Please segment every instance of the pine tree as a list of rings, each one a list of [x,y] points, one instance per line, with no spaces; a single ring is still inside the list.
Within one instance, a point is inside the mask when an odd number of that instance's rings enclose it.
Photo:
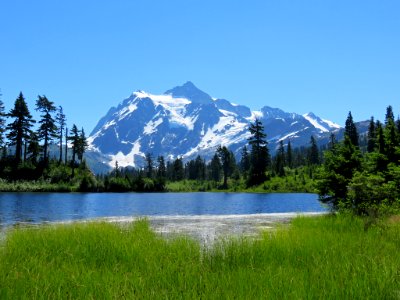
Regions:
[[[27,148],[27,154],[29,158],[30,161],[34,164],[38,163],[37,162],[37,158],[41,150],[40,147],[38,138],[35,132],[32,132],[30,138],[29,145]]]
[[[174,161],[173,166],[173,180],[178,181],[183,180],[184,178],[184,169],[183,162],[182,158],[178,158]]]
[[[391,122],[395,122],[393,110],[391,105],[389,105],[386,110],[385,121],[385,125],[387,125]]]
[[[285,176],[285,172],[284,168],[285,164],[285,154],[283,141],[282,140],[279,142],[279,146],[275,160],[275,172],[276,172],[278,176]]]
[[[57,137],[56,133],[57,129],[54,118],[53,119],[52,113],[56,112],[56,108],[53,102],[48,100],[45,96],[38,96],[36,103],[36,110],[42,113],[41,118],[39,122],[40,125],[38,131],[38,136],[39,140],[44,140],[43,149],[43,159],[46,164],[48,161],[48,147],[50,142],[53,138]]]
[[[384,154],[385,156],[386,152],[385,138],[384,136],[383,127],[380,121],[378,120],[376,123],[376,135],[378,151],[380,154]]]
[[[319,153],[317,144],[315,139],[314,136],[311,136],[310,142],[311,146],[310,147],[309,162],[311,165],[315,165],[319,164],[320,160],[319,159]]]
[[[353,120],[353,118],[351,112],[349,112],[348,116],[345,123],[345,135],[347,135],[354,146],[359,146],[359,137],[357,129]]]
[[[153,176],[154,163],[153,158],[151,154],[152,153],[146,153],[145,159],[146,163],[146,175],[148,178],[152,178]]]
[[[262,183],[266,180],[266,171],[270,160],[268,147],[267,146],[266,135],[264,132],[264,128],[260,120],[256,119],[254,123],[250,124],[249,130],[252,136],[248,139],[251,146],[250,162],[251,160],[250,175],[248,181],[248,185],[254,185]]]
[[[4,135],[5,131],[6,121],[5,116],[6,118],[5,108],[4,104],[1,98],[2,97],[1,90],[0,91],[0,148],[3,148],[5,143],[4,139]]]
[[[234,171],[235,169],[235,165],[236,165],[234,156],[232,152],[228,150],[225,146],[219,146],[217,149],[217,154],[221,162],[223,173],[223,188],[228,188],[228,177],[230,177]]]
[[[287,166],[290,168],[294,167],[293,166],[293,153],[291,143],[289,139],[287,147],[287,152],[286,156]]]
[[[219,157],[216,152],[210,163],[210,168],[211,170],[210,175],[211,173],[211,179],[216,182],[219,182],[221,178],[221,162]]]
[[[367,151],[370,153],[375,151],[376,145],[376,131],[374,117],[372,116],[370,120],[370,122],[368,130],[368,138]]]
[[[332,133],[331,131],[330,138],[329,142],[328,147],[330,150],[334,150],[336,143],[337,143],[335,135],[333,132]]]
[[[158,156],[157,160],[158,164],[157,171],[157,177],[160,178],[165,178],[166,176],[166,168],[165,161],[163,156]]]
[[[57,109],[56,121],[58,125],[59,146],[59,163],[61,164],[63,156],[63,138],[64,130],[66,126],[66,116],[63,112],[63,110],[62,106],[59,106],[58,111]]]
[[[13,122],[7,125],[8,132],[7,137],[10,142],[10,145],[15,145],[15,160],[17,164],[21,162],[22,152],[22,148],[24,139],[28,139],[31,133],[31,128],[35,122],[32,118],[24,98],[22,92],[21,92],[16,100],[14,104],[14,108],[9,112],[8,116],[15,119]]]
[[[75,164],[77,152],[78,152],[79,142],[79,131],[76,125],[74,123],[73,125],[70,132],[71,134],[68,138],[69,141],[70,139],[72,146],[72,164]]]
[[[246,175],[247,173],[250,169],[250,158],[246,145],[242,148],[240,164],[240,167],[241,171]]]
[[[77,155],[78,159],[82,164],[83,161],[83,156],[86,150],[88,145],[87,142],[85,133],[83,127],[80,132],[78,144],[78,146],[76,150]]]

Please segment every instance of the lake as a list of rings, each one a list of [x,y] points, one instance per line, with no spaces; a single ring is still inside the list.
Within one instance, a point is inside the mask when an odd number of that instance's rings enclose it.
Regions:
[[[37,224],[51,222],[61,222],[105,218],[117,218],[144,216],[152,218],[179,217],[188,218],[196,216],[198,220],[200,216],[208,217],[224,216],[232,218],[243,216],[266,214],[309,213],[325,212],[327,209],[319,203],[317,194],[294,193],[290,194],[280,193],[263,194],[247,193],[0,193],[0,227],[7,227],[16,224]]]

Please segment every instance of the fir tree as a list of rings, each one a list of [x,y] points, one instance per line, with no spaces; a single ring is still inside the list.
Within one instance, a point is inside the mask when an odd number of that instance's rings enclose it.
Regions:
[[[78,159],[82,164],[83,161],[83,156],[86,150],[88,145],[87,142],[85,134],[83,127],[80,132],[78,143],[78,146],[76,150],[77,155]]]
[[[386,110],[385,121],[385,125],[387,125],[391,122],[395,122],[393,110],[391,105],[389,105]]]
[[[157,160],[158,164],[157,169],[157,177],[160,178],[165,178],[166,176],[166,168],[165,161],[163,156],[158,156]]]
[[[279,146],[275,160],[275,171],[277,174],[277,175],[282,177],[285,176],[285,172],[284,168],[285,164],[285,154],[284,147],[282,139],[279,143]]]
[[[59,146],[59,163],[61,164],[63,156],[62,153],[63,155],[63,140],[64,130],[66,126],[66,116],[63,112],[63,110],[62,106],[59,106],[58,111],[57,109],[56,121],[58,125]]]
[[[375,151],[376,145],[376,131],[374,117],[372,116],[370,120],[370,122],[368,130],[368,138],[367,151],[370,153]]]
[[[43,149],[43,159],[46,163],[48,160],[48,147],[50,142],[53,138],[57,137],[56,133],[57,129],[54,118],[53,119],[52,113],[56,112],[56,108],[53,102],[48,100],[45,96],[38,96],[36,103],[36,110],[42,113],[41,118],[39,122],[40,125],[38,131],[38,136],[39,140],[44,140]]]
[[[228,188],[228,177],[230,177],[234,171],[235,169],[235,165],[236,165],[234,156],[232,152],[228,150],[225,146],[219,146],[217,150],[217,153],[219,158],[221,162],[223,173],[223,188]]]
[[[1,98],[2,97],[1,90],[0,91],[0,148],[3,148],[5,143],[4,139],[4,135],[5,131],[6,121],[5,116],[6,118],[5,108],[4,104]]]
[[[38,138],[35,132],[32,132],[30,138],[29,145],[27,149],[27,154],[30,161],[34,164],[38,163],[37,162],[37,158],[41,150],[40,147]]]
[[[309,163],[312,165],[316,165],[319,164],[320,160],[319,159],[319,153],[317,144],[315,139],[314,136],[311,136],[310,143],[311,147],[310,145]]]
[[[241,171],[245,174],[250,170],[250,158],[246,145],[242,148],[240,164],[240,167]]]
[[[219,182],[221,178],[221,162],[219,157],[216,152],[210,163],[211,175],[211,179],[216,182]]]
[[[32,118],[24,98],[22,92],[21,92],[16,100],[14,104],[14,108],[9,112],[8,116],[15,119],[13,122],[7,125],[8,132],[7,137],[10,142],[10,145],[15,145],[15,160],[17,164],[21,162],[22,152],[22,148],[24,139],[28,139],[31,133],[31,128],[35,122]]]
[[[290,168],[294,167],[293,166],[293,153],[291,143],[289,139],[287,147],[287,152],[286,156],[287,166]]]
[[[264,132],[264,128],[260,120],[256,119],[254,123],[250,124],[249,130],[252,136],[248,139],[251,146],[250,162],[251,160],[250,175],[248,181],[248,185],[254,185],[262,183],[266,180],[266,171],[269,164],[270,157],[269,156],[268,144],[266,140],[266,135]]]
[[[353,118],[351,112],[349,112],[348,116],[345,123],[345,135],[347,135],[354,146],[359,146],[359,137],[357,129],[353,120]]]
[[[152,178],[153,176],[154,163],[153,158],[151,154],[152,153],[146,153],[145,159],[146,163],[146,175],[148,178]]]

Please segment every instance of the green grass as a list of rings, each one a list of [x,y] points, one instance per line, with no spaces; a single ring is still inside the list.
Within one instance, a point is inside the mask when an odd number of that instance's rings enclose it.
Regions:
[[[312,298],[333,299],[396,299],[400,298],[400,223],[383,221],[368,227],[362,218],[345,215],[313,218],[296,218],[291,226],[264,233],[259,239],[241,239],[221,241],[210,249],[203,249],[197,242],[187,238],[163,239],[150,230],[147,221],[140,221],[126,227],[105,223],[78,224],[13,230],[7,233],[7,237],[0,247],[0,299],[50,299],[59,298],[82,299],[164,298],[209,299],[308,299]]]

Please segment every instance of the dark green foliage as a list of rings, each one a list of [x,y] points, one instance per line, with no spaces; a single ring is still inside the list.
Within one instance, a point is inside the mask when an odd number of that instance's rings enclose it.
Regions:
[[[400,139],[394,119],[392,108],[388,106],[386,114],[385,127],[378,120],[375,124],[373,118],[371,118],[368,136],[368,153],[362,156],[357,147],[351,142],[350,137],[346,135],[344,142],[332,150],[325,153],[325,162],[320,172],[319,191],[322,198],[327,201],[332,203],[335,207],[341,207],[350,209],[358,214],[374,215],[381,207],[385,206],[400,205]]]
[[[212,159],[210,164],[211,176],[210,175],[211,180],[216,181],[214,182],[219,182],[221,178],[221,168],[222,170],[221,162],[219,157],[216,152]]]
[[[320,163],[318,146],[317,145],[315,138],[312,135],[310,141],[309,158],[309,164],[313,165],[317,165]]]
[[[285,176],[285,172],[284,168],[286,164],[284,147],[282,139],[279,143],[279,147],[275,158],[275,171],[277,175],[282,177]]]
[[[371,117],[369,126],[368,131],[368,138],[367,151],[370,153],[374,151],[375,151],[376,145],[376,131],[374,117]]]
[[[260,184],[265,181],[267,177],[266,174],[267,168],[270,163],[270,159],[268,147],[268,144],[266,140],[266,135],[264,132],[264,128],[260,120],[256,119],[255,122],[250,125],[249,130],[252,136],[248,139],[251,147],[250,161],[251,163],[250,172],[248,180],[248,186]]]
[[[5,144],[4,137],[6,122],[5,116],[6,117],[5,111],[5,107],[3,101],[2,102],[1,97],[2,95],[0,90],[0,148],[3,148]]]
[[[247,174],[250,169],[250,156],[247,148],[246,145],[242,148],[241,155],[240,165],[240,169],[244,175],[245,173],[247,178]]]
[[[230,151],[224,146],[219,146],[217,150],[217,154],[221,162],[222,169],[223,173],[223,184],[222,188],[226,189],[227,187],[228,189],[228,178],[232,175],[235,170],[236,164],[234,154]]]
[[[293,153],[291,143],[289,139],[287,147],[287,152],[286,156],[287,166],[290,168],[294,167],[293,166]]]
[[[325,161],[319,175],[320,180],[318,184],[319,192],[323,201],[332,203],[335,207],[341,202],[345,201],[347,196],[347,187],[356,171],[360,170],[362,157],[358,147],[355,147],[348,136],[346,134],[344,142],[333,149],[325,152]]]
[[[146,165],[146,175],[148,178],[152,178],[153,177],[154,167],[154,161],[151,153],[147,153],[145,157]]]
[[[15,145],[15,160],[16,164],[21,162],[23,146],[23,140],[29,139],[31,131],[30,129],[35,121],[33,120],[26,103],[22,92],[21,92],[15,102],[14,107],[7,116],[15,120],[7,125],[7,129],[8,133],[7,136],[10,145]]]
[[[64,114],[62,106],[59,106],[57,111],[56,120],[58,127],[59,148],[59,163],[63,162],[62,161],[63,155],[63,138],[64,130],[66,126],[66,115]]]
[[[159,156],[157,159],[158,164],[157,169],[157,177],[160,178],[166,178],[167,172],[164,158],[163,156]]]
[[[39,119],[38,138],[39,140],[43,140],[44,143],[42,148],[43,150],[43,159],[47,164],[48,158],[48,146],[50,142],[53,138],[57,137],[57,129],[55,121],[52,115],[56,110],[53,102],[48,100],[46,96],[38,96],[36,103],[36,110],[42,113],[40,121]]]
[[[359,146],[359,137],[357,129],[353,120],[353,118],[351,112],[349,112],[348,116],[345,123],[345,135],[347,135],[354,146]]]

